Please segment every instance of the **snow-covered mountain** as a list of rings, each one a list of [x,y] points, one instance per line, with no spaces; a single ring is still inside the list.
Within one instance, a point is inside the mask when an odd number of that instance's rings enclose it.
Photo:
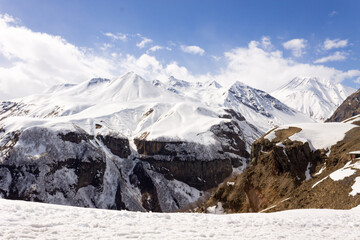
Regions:
[[[211,81],[203,83],[191,83],[170,77],[168,82],[162,83],[158,81],[152,82],[157,86],[173,92],[180,96],[184,96],[198,102],[201,102],[212,108],[221,106],[228,108],[240,113],[244,116],[247,121],[263,132],[265,132],[269,129],[284,124],[298,122],[311,122],[311,119],[303,114],[289,107],[267,93],[263,91],[248,86],[240,82],[236,82],[228,88],[222,86],[215,81]]]
[[[318,122],[322,122],[327,119],[346,98],[355,91],[355,89],[338,84],[331,83],[331,82],[314,78],[307,78],[309,77],[301,78],[297,77],[270,94],[289,106],[309,116]]]
[[[288,107],[264,92],[249,87],[238,82],[229,88],[221,87],[217,82],[193,83],[171,78],[166,82],[154,81],[150,82],[133,73],[128,73],[118,79],[95,78],[77,85],[67,84],[55,86],[44,93],[0,103],[0,197],[91,207],[137,210],[170,211],[183,208],[203,196],[206,190],[216,187],[236,169],[239,173],[248,165],[251,144],[269,128],[282,124],[287,124],[300,121],[311,122],[310,118]]]

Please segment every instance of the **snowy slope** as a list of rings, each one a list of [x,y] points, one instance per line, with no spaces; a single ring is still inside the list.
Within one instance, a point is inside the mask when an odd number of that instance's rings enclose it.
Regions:
[[[300,128],[301,130],[288,138],[293,141],[308,142],[311,149],[314,151],[318,149],[329,149],[339,141],[343,140],[345,136],[346,132],[358,126],[351,123],[299,123],[297,124],[285,125],[278,128],[274,129],[264,136],[267,140],[272,141],[276,137],[275,133],[280,130],[287,129],[290,127]]]
[[[107,131],[114,131],[121,135],[131,139],[147,133],[147,140],[163,138],[182,140],[188,140],[207,144],[207,141],[213,141],[204,133],[214,125],[227,120],[218,116],[227,114],[224,109],[232,109],[244,117],[247,122],[253,125],[263,132],[275,126],[298,122],[311,122],[311,119],[285,105],[265,92],[250,87],[238,82],[228,88],[221,87],[217,82],[199,83],[191,83],[171,77],[167,83],[156,81],[150,82],[133,73],[128,73],[123,76],[113,80],[97,78],[77,85],[68,84],[53,87],[43,94],[34,95],[11,102],[4,102],[1,106],[2,118],[10,116],[22,116],[22,118],[10,118],[3,120],[2,124],[7,126],[7,131],[11,131],[28,126],[42,126],[56,128],[71,127],[74,122],[88,133],[95,133],[93,127],[89,122],[103,121],[107,127]],[[245,134],[252,137],[247,141],[250,145],[259,135],[244,125],[244,129],[248,129]]]
[[[360,239],[359,229],[360,215],[360,209],[356,208],[349,210],[337,210],[317,209],[295,210],[272,213],[259,213],[220,215],[208,214],[178,213],[146,213],[79,208],[37,203],[0,199],[0,239],[23,239],[27,238],[36,239],[123,239],[131,238],[146,239],[272,239]]]
[[[356,90],[339,84],[334,84],[328,81],[322,80],[315,78],[302,78],[296,77],[288,83],[277,90],[271,93],[275,97],[287,105],[295,109],[320,122],[326,120],[347,97]]]
[[[74,123],[88,133],[92,133],[96,131],[90,122],[103,122],[107,130],[102,129],[102,133],[114,131],[118,134],[131,139],[138,137],[145,133],[149,133],[145,139],[149,140],[163,138],[175,140],[188,140],[196,142],[205,143],[212,141],[206,133],[210,127],[223,121],[230,121],[218,116],[226,114],[224,106],[208,106],[197,99],[181,96],[166,89],[159,88],[134,73],[129,73],[117,79],[111,80],[98,78],[78,85],[65,85],[54,87],[43,94],[33,95],[25,98],[2,104],[3,112],[11,107],[11,111],[4,113],[1,117],[8,117],[0,123],[5,126],[7,131],[13,131],[17,129],[23,129],[29,126],[39,126],[56,128],[71,128]],[[255,130],[255,135],[249,140],[249,144],[259,136]],[[249,136],[254,135],[250,131]]]
[[[180,96],[185,96],[189,98],[203,103],[210,107],[218,107],[220,106],[228,108],[240,113],[249,122],[262,131],[265,132],[272,127],[295,122],[313,122],[312,119],[297,111],[289,107],[267,93],[263,91],[253,88],[237,81],[229,87],[223,87],[215,81],[211,81],[203,83],[191,83],[171,77],[170,77],[168,81],[163,83],[156,81],[152,83],[158,87],[161,87],[175,93]]]

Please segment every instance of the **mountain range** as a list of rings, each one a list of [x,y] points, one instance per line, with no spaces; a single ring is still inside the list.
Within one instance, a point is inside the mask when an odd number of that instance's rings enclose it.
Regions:
[[[241,173],[248,167],[253,143],[267,131],[283,125],[298,123],[311,123],[321,120],[317,115],[307,115],[286,105],[266,92],[258,90],[239,82],[225,88],[215,81],[203,82],[189,82],[171,77],[166,81],[148,81],[131,72],[115,79],[95,78],[80,84],[63,84],[52,87],[43,93],[0,103],[0,196],[4,198],[17,199],[90,207],[144,211],[172,211],[184,209],[191,203],[208,197],[207,193],[232,175]],[[314,91],[305,80],[301,82],[309,92]],[[338,99],[334,98],[331,107],[336,106]],[[290,89],[290,85],[296,85],[293,80],[289,86],[283,89]],[[346,97],[344,92],[337,97]],[[331,98],[322,97],[331,103]],[[292,97],[301,98],[300,94]]]

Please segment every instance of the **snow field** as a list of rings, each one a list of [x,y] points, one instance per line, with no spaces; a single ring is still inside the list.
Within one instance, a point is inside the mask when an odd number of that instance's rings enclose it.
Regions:
[[[317,209],[295,210],[272,213],[233,214],[225,215],[183,213],[147,213],[81,208],[38,203],[0,199],[0,239],[23,239],[27,238],[38,239],[126,239],[130,238],[145,239],[278,239],[282,238],[289,239],[360,239],[360,207],[350,210],[337,210]]]
[[[297,127],[301,129],[301,131],[290,136],[289,139],[293,141],[308,142],[310,146],[310,148],[314,151],[318,149],[330,149],[331,146],[344,139],[346,132],[357,126],[350,123],[297,123],[299,124],[285,125],[274,129],[264,137],[270,141],[274,140],[276,136],[275,132],[280,130],[287,129],[290,127]]]

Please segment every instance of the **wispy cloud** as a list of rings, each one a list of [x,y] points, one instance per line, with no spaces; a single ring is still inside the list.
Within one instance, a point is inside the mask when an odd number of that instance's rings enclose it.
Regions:
[[[142,41],[136,44],[137,47],[141,49],[145,47],[145,45],[146,45],[153,42],[153,40],[149,38],[144,37],[140,37],[142,38]]]
[[[110,48],[114,46],[113,45],[108,43],[105,43],[99,48],[103,51],[105,51]]]
[[[263,36],[261,40],[261,44],[264,49],[272,49],[273,47],[273,45],[272,45],[270,37],[266,36]]]
[[[183,52],[197,55],[202,55],[200,56],[204,55],[205,51],[205,50],[198,46],[194,45],[189,46],[183,45],[181,45],[180,48]]]
[[[338,12],[334,10],[335,11],[331,11],[328,15],[331,17],[332,17],[338,14]]]
[[[169,51],[173,50],[172,49],[168,47],[164,47],[159,45],[156,45],[150,48],[146,51],[147,53],[154,52],[161,50],[165,50],[164,49]]]
[[[323,48],[326,50],[329,50],[335,48],[343,48],[347,46],[348,44],[348,40],[346,39],[340,40],[342,39],[336,39],[330,40],[332,39],[326,39],[323,44]]]
[[[306,47],[307,41],[308,40],[302,39],[293,39],[288,41],[284,43],[283,42],[283,47],[288,50],[291,50],[293,56],[297,57],[301,57],[305,52],[302,50]]]
[[[119,33],[113,34],[115,33],[113,33],[108,32],[103,34],[108,37],[109,37],[113,40],[117,40],[126,41],[128,39],[128,35],[127,34]]]
[[[331,61],[342,61],[346,60],[347,56],[347,53],[345,52],[340,52],[338,51],[333,54],[316,60],[315,59],[314,63],[323,63]]]

